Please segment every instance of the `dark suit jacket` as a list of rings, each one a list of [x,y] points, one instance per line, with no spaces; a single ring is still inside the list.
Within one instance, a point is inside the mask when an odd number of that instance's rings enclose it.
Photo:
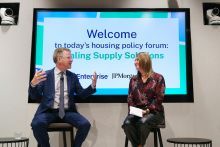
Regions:
[[[35,99],[41,99],[41,102],[37,110],[36,115],[45,111],[52,108],[53,107],[55,92],[55,84],[54,71],[54,67],[53,69],[46,71],[47,78],[48,79],[44,81],[35,86],[36,87],[29,86],[29,94],[30,98]],[[75,102],[74,102],[76,95],[80,97],[81,98],[85,98],[94,93],[96,90],[91,87],[91,85],[85,89],[82,87],[76,74],[73,73],[67,70],[66,73],[67,78],[67,82],[69,101],[68,106],[69,104],[69,109],[74,111],[77,112],[76,109]]]

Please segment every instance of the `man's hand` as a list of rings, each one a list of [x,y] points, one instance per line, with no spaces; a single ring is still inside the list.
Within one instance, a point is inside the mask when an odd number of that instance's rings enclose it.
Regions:
[[[92,77],[92,85],[95,89],[96,86],[97,80],[97,73],[95,71]]]
[[[41,82],[46,80],[46,72],[42,70],[38,71],[37,71],[34,76],[31,82],[31,85],[34,86],[35,86]]]

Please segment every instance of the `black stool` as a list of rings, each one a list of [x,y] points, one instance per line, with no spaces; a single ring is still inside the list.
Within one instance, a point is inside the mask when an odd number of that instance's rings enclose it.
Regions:
[[[73,146],[74,138],[74,133],[73,126],[71,124],[67,123],[51,123],[48,127],[47,131],[50,132],[58,132],[56,131],[61,132],[63,132],[63,143],[64,145],[62,146],[67,147],[66,138],[66,132],[68,131],[70,132],[70,136],[71,146]],[[40,145],[37,146],[40,147]]]
[[[5,147],[3,146],[8,147],[28,147],[29,143],[29,139],[25,137],[22,137],[18,139],[16,139],[12,137],[3,137],[5,138],[0,138],[0,141],[1,147]]]
[[[194,144],[197,147],[197,145],[201,147],[212,147],[212,140],[203,138],[170,138],[166,140],[168,141],[166,142],[173,143],[174,145],[174,147],[178,147],[178,146],[182,147],[182,144],[185,147],[185,145],[189,145],[186,147],[193,147]]]
[[[154,134],[154,147],[158,147],[158,138],[159,140],[160,147],[163,147],[163,143],[161,133],[160,128],[165,128],[165,120],[164,122],[158,125],[153,128],[152,128],[151,132],[155,133]],[[125,147],[128,147],[128,139],[126,136],[125,141]]]

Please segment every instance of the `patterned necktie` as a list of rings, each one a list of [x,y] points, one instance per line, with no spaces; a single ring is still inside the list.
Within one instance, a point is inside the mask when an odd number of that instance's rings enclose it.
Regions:
[[[61,72],[60,75],[61,73],[60,82],[60,96],[59,111],[59,117],[62,119],[63,118],[65,114],[64,107],[64,79],[63,74],[65,73]]]

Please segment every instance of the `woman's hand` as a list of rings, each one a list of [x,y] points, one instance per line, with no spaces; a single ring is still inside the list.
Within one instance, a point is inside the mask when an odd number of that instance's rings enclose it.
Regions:
[[[150,113],[150,110],[148,109],[144,110],[142,112],[143,115],[146,115]]]

